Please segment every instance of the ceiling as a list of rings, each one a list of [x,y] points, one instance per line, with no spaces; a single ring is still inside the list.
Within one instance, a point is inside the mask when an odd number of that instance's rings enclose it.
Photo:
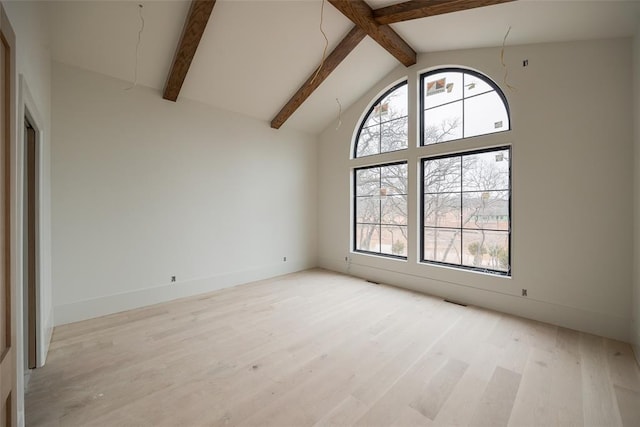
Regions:
[[[319,27],[322,1],[318,0],[219,0],[217,1],[177,102],[186,98],[269,122],[320,63],[325,42]],[[140,25],[138,3],[143,4],[144,29],[139,47],[138,84],[157,89],[161,96],[190,4],[188,0],[166,1],[95,1],[47,1],[51,23],[52,53],[54,60],[128,81],[134,81],[137,36]],[[640,1],[561,1],[522,0],[514,2],[393,24],[393,29],[419,53],[500,45],[507,29],[512,26],[507,45],[632,36],[640,21]],[[318,134],[335,119],[338,110],[337,97],[344,110],[399,64],[392,56],[367,36],[291,117],[283,126]],[[329,40],[328,54],[354,25],[327,2],[324,6],[323,28]],[[399,1],[369,1],[369,5],[376,9]]]

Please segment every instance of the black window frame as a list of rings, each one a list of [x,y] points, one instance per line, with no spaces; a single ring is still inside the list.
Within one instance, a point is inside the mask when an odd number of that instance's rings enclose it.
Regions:
[[[352,159],[363,158],[375,156],[383,154],[406,150],[409,148],[402,148],[395,150],[380,152],[361,156],[357,155],[358,151],[358,147],[362,130],[365,126],[364,125],[370,117],[376,106],[378,106],[383,99],[402,86],[408,86],[408,79],[396,84],[387,90],[375,100],[360,123],[353,148]],[[407,116],[405,116],[408,123],[408,116],[409,106],[407,100]],[[377,123],[380,125],[390,122],[391,120],[387,120],[389,121]],[[379,149],[381,144],[381,138],[379,142]],[[407,146],[408,144],[408,137],[407,139]],[[398,120],[399,118],[393,120]]]
[[[352,173],[353,186],[352,199],[353,213],[352,218],[353,234],[352,238],[353,252],[403,260],[408,260],[407,256],[398,255],[385,253],[380,251],[378,252],[362,250],[357,248],[357,227],[359,223],[357,221],[357,200],[359,196],[357,194],[357,172],[360,170],[380,168],[397,165],[407,165],[407,181],[409,164],[407,160],[398,161],[376,164],[353,168]],[[382,224],[382,208],[380,203],[380,220],[377,226],[380,227],[380,240],[382,240],[381,228],[384,226],[402,226],[397,224]],[[409,202],[409,193],[405,194],[407,201],[407,209]],[[407,218],[407,224],[403,226],[406,227],[408,232],[408,216]],[[400,193],[395,195],[403,195]]]
[[[509,104],[505,95],[501,89],[494,81],[483,74],[473,70],[455,67],[446,67],[428,71],[419,75],[419,117],[419,127],[420,135],[419,139],[421,147],[456,141],[507,132],[511,130],[511,116]],[[427,144],[426,145],[424,140],[425,132],[424,128],[425,102],[425,81],[428,76],[447,72],[457,72],[462,73],[463,83],[463,89],[462,98],[433,107],[428,109],[438,108],[456,102],[462,101],[462,137],[450,140]],[[494,132],[466,137],[464,136],[465,102],[463,101],[492,92],[486,91],[466,97],[464,95],[464,74],[468,74],[480,79],[490,86],[499,96],[506,110],[509,126],[501,131]]]
[[[419,221],[420,237],[420,263],[439,265],[464,270],[487,273],[495,275],[511,277],[512,275],[512,201],[512,145],[503,145],[500,146],[449,153],[440,155],[420,158],[420,217]],[[465,156],[507,150],[509,153],[508,163],[509,161],[508,216],[508,267],[507,271],[490,269],[491,268],[470,266],[462,264],[462,257],[460,264],[451,263],[440,261],[426,260],[424,252],[425,240],[424,236],[425,228],[425,213],[424,209],[425,197],[425,165],[427,161],[449,158]],[[451,227],[441,227],[448,229],[460,229],[460,239],[462,239],[464,229],[462,222],[459,228]],[[461,183],[461,189],[460,194],[464,194]]]

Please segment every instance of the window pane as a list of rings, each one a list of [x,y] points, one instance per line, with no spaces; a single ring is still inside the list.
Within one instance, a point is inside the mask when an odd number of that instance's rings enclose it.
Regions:
[[[360,157],[377,154],[379,153],[380,135],[380,128],[378,124],[373,126],[367,127],[362,128],[357,144],[357,148],[356,157]]]
[[[465,220],[464,228],[475,228],[501,230],[509,231],[509,193],[506,191],[487,191],[485,192],[479,192],[463,193],[463,217]]]
[[[463,191],[509,190],[509,150],[500,150],[464,156],[462,165]]]
[[[466,99],[464,107],[464,137],[470,137],[503,131],[509,129],[509,121],[507,113],[502,100],[496,92],[492,91],[472,98]]]
[[[386,122],[381,125],[381,153],[400,150],[408,147],[408,136],[407,117],[396,119]]]
[[[510,212],[510,148],[499,148],[492,151],[456,154],[449,157],[422,160],[424,185],[422,225],[424,229],[423,238],[423,261],[434,261],[488,271],[510,274],[509,260]]]
[[[444,193],[440,194],[428,194],[424,195],[424,226],[460,228],[461,224],[460,212],[461,206],[461,197],[460,193]]]
[[[356,223],[369,223],[378,224],[380,221],[380,202],[378,198],[372,197],[356,197]]]
[[[421,107],[424,111],[422,123],[422,145],[426,145],[489,134],[509,130],[510,126],[509,122],[508,107],[499,89],[489,78],[462,70],[452,70],[422,76],[423,90]]]
[[[424,140],[423,144],[426,145],[453,140],[462,138],[462,100],[451,104],[448,104],[424,111]]]
[[[463,246],[464,250],[463,261],[463,265],[501,271],[509,271],[509,236],[508,232],[494,231],[481,231],[463,230]]]
[[[381,179],[382,187],[380,192],[382,196],[386,195],[401,194],[407,194],[407,163],[399,164],[387,166],[381,168]]]
[[[460,230],[453,230],[424,228],[424,259],[430,261],[446,262],[461,265],[461,255]]]
[[[433,74],[424,77],[424,109],[441,105],[462,99],[463,90],[462,85],[462,72],[448,72]]]
[[[466,98],[481,94],[495,89],[487,83],[481,78],[474,75],[465,73],[464,76],[464,97]]]
[[[360,169],[356,170],[356,196],[380,196],[380,168],[368,168],[366,169]]]
[[[385,97],[381,102],[380,105],[385,106],[380,109],[381,122],[407,116],[408,107],[407,86],[408,85],[404,84]]]
[[[400,256],[406,256],[407,242],[407,227],[388,227],[383,226],[382,228],[381,253]]]
[[[360,224],[356,224],[356,250],[368,251],[373,252],[380,252],[380,225]]]
[[[461,187],[461,157],[456,156],[440,159],[428,160],[424,162],[424,193],[434,193],[460,191]]]
[[[407,225],[407,207],[406,196],[402,195],[400,196],[387,196],[382,198],[381,203],[382,212],[381,223],[384,224],[390,224]]]
[[[407,177],[408,167],[406,162],[396,164],[389,164],[355,170],[356,183],[355,212],[355,250],[372,252],[384,255],[406,256],[407,208]]]
[[[377,112],[379,111],[378,106],[381,104],[376,104],[373,109],[367,117],[367,118],[363,126],[364,127],[374,127],[378,125],[381,121],[381,115]]]
[[[403,84],[379,98],[369,112],[361,126],[355,152],[356,158],[404,149],[408,148],[407,133],[407,116],[408,108],[407,85],[405,81]]]

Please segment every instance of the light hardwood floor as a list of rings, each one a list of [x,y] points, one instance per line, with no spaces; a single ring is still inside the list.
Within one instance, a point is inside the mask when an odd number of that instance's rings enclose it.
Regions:
[[[640,426],[640,374],[629,344],[469,306],[464,308],[435,298],[320,270],[313,270],[228,289],[200,296],[55,328],[47,365],[33,373],[26,398],[27,426],[143,426],[264,425],[277,426],[373,425],[573,426]]]

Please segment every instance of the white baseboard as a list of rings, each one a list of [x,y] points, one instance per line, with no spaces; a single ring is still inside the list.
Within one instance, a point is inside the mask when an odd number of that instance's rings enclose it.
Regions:
[[[627,342],[630,342],[629,319],[563,305],[458,285],[368,266],[352,265],[348,272],[344,262],[340,260],[319,259],[319,266],[326,269],[351,275],[436,296],[457,300],[465,303],[506,313]],[[88,319],[204,293],[307,269],[314,267],[313,263],[287,263],[223,274],[207,278],[176,283],[55,306],[55,326]],[[640,348],[635,345],[636,356],[640,358]]]
[[[630,319],[559,304],[495,292],[432,279],[428,277],[418,277],[414,275],[390,270],[357,264],[348,265],[343,260],[319,258],[319,267],[346,274],[431,295],[526,318],[623,341],[631,342]]]
[[[111,314],[186,297],[202,294],[237,285],[270,278],[311,268],[316,266],[311,262],[288,263],[273,265],[235,272],[229,272],[219,275],[201,279],[173,283],[166,285],[148,288],[86,300],[54,306],[54,317],[56,326]]]

